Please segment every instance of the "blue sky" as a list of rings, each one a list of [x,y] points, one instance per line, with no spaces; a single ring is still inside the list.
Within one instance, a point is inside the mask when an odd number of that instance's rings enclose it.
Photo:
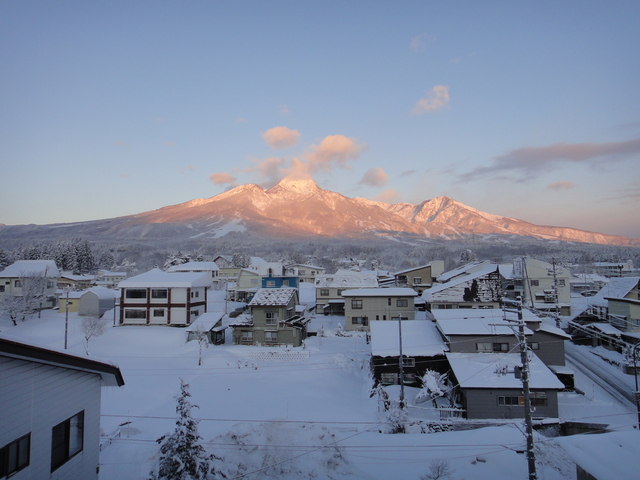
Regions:
[[[482,211],[548,225],[568,226],[605,233],[640,237],[640,2],[633,1],[447,2],[217,1],[45,2],[8,0],[0,4],[0,224],[73,222],[127,215],[221,193],[232,186],[254,182],[266,187],[287,175],[311,176],[321,187],[352,197],[415,203],[444,194]]]

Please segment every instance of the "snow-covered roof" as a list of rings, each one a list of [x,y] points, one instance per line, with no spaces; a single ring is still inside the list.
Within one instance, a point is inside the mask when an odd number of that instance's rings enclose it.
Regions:
[[[101,276],[106,277],[119,277],[123,276],[125,277],[127,276],[127,272],[114,272],[106,270],[101,270]]]
[[[434,294],[447,289],[489,274],[495,272],[498,268],[498,264],[488,264],[482,266],[470,273],[459,275],[445,283],[439,284],[435,284],[423,293],[423,298],[428,301],[429,301]]]
[[[376,275],[368,274],[363,274],[356,272],[345,273],[345,270],[340,270],[341,273],[331,274],[325,274],[317,275],[315,283],[316,287],[353,288],[374,288],[378,287],[378,280]]]
[[[43,275],[50,278],[55,278],[60,276],[60,272],[54,260],[18,260],[0,272],[0,277],[13,278],[36,276]]]
[[[71,272],[61,272],[59,277],[75,281],[88,281],[93,280],[94,276],[74,274]]]
[[[413,357],[443,355],[448,349],[433,322],[421,320],[404,320],[401,325],[402,331],[402,345],[403,355]],[[399,328],[398,321],[370,321],[371,349],[373,356],[388,357],[399,357]]]
[[[495,323],[501,320],[505,317],[511,320],[517,320],[517,314],[511,311],[503,312],[503,309],[434,309],[431,313],[436,320],[447,319],[471,319],[475,318],[484,319],[490,323]],[[522,316],[526,323],[541,322],[542,319],[525,307],[522,311]]]
[[[292,298],[296,292],[296,288],[286,287],[280,288],[261,288],[256,293],[249,304],[249,306],[281,306],[288,305]]]
[[[438,319],[437,324],[444,335],[448,337],[452,335],[464,335],[501,336],[514,336],[514,327],[517,328],[517,324],[509,322],[505,322],[500,316],[496,318],[478,318]],[[532,335],[533,331],[525,327],[525,335]]]
[[[554,442],[561,446],[571,459],[574,462],[591,475],[589,478],[604,479],[628,479],[637,478],[640,470],[640,433],[636,430],[624,430],[591,435],[583,434],[555,438]]]
[[[490,263],[487,259],[483,261],[478,261],[469,263],[461,266],[449,271],[443,273],[436,278],[436,282],[447,282],[456,277],[461,275],[465,275],[477,270],[479,268]]]
[[[209,286],[211,282],[209,277],[206,273],[188,272],[182,272],[168,273],[163,271],[158,268],[155,268],[145,273],[140,274],[121,281],[118,286],[121,288],[138,288],[161,287],[171,288],[174,287],[202,287]]]
[[[567,339],[571,339],[572,337],[561,329],[552,325],[546,324],[542,324],[538,330],[536,331],[541,331],[555,335],[563,337]]]
[[[95,294],[99,299],[104,300],[111,300],[119,296],[119,292],[113,289],[98,286],[94,286],[82,292],[83,295],[90,292]]]
[[[347,290],[342,292],[343,297],[350,297],[354,296],[361,297],[414,297],[418,295],[413,289],[409,288],[367,288]]]
[[[519,353],[447,353],[446,356],[459,384],[463,388],[485,388],[522,389],[522,381],[514,374],[515,366],[522,366],[521,358]],[[530,375],[529,386],[534,389],[563,389],[564,386],[551,370],[534,354],[530,353],[529,358]]]
[[[213,328],[222,318],[226,314],[223,312],[207,312],[200,315],[190,326],[184,330],[188,332],[194,331],[200,328],[207,331]]]
[[[585,325],[585,327],[595,329],[607,335],[621,336],[623,332],[612,325],[608,323],[603,322],[601,323],[593,323]]]
[[[214,262],[188,262],[186,263],[172,266],[167,269],[167,272],[185,272],[208,271],[218,271],[219,269],[218,265]]]

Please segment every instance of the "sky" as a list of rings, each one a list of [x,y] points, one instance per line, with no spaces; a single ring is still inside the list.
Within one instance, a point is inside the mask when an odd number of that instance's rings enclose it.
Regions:
[[[286,176],[313,178],[321,187],[347,196],[415,204],[444,194],[481,211],[532,222],[640,238],[640,1],[445,2],[431,1],[238,1],[165,1],[4,1],[0,2],[0,222],[8,225],[76,222],[128,215],[219,194],[237,185],[252,183],[268,188]]]

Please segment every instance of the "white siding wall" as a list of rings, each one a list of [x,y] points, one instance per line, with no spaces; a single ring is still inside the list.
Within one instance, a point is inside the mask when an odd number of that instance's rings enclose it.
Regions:
[[[99,375],[81,372],[59,367],[44,365],[0,356],[0,446],[31,432],[31,448],[30,465],[12,477],[13,480],[34,479],[68,480],[88,479],[97,479],[96,469],[99,461],[99,451],[101,382]],[[84,446],[82,451],[54,472],[50,473],[52,427],[76,414],[84,409]]]

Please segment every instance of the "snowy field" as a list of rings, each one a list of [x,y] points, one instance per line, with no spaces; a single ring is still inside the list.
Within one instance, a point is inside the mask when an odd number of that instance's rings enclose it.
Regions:
[[[202,366],[198,366],[199,350],[196,341],[187,343],[185,329],[157,327],[111,327],[101,336],[90,340],[91,357],[119,365],[127,385],[102,389],[102,427],[101,480],[145,480],[156,461],[159,447],[155,440],[174,429],[176,399],[182,379],[190,385],[191,402],[200,406],[194,412],[206,450],[224,459],[216,465],[230,478],[327,479],[418,479],[429,472],[435,461],[446,460],[452,472],[448,479],[486,480],[527,478],[522,422],[508,422],[501,425],[435,433],[388,434],[387,416],[379,412],[377,397],[370,398],[372,383],[368,363],[370,350],[362,334],[345,337],[334,335],[343,317],[317,317],[312,324],[325,335],[308,338],[304,349],[231,346],[229,330],[226,344],[204,349]],[[614,445],[633,444],[625,462],[611,463],[612,478],[632,478],[640,469],[640,434],[632,428],[638,420],[632,407],[618,403],[585,377],[577,375],[577,385],[585,394],[562,393],[560,412],[563,419],[609,424],[623,439],[611,444],[612,453],[602,458],[616,458]],[[576,437],[557,439],[535,435],[539,479],[576,479],[575,466],[568,455],[579,459],[584,447]],[[56,311],[44,311],[41,318],[33,317],[15,327],[6,319],[0,319],[1,332],[34,344],[63,349],[65,315]],[[85,355],[80,328],[80,316],[69,314],[69,352]],[[436,415],[414,405],[413,400],[419,389],[407,388],[411,418],[427,421]],[[211,291],[209,311],[224,311],[222,292]],[[398,387],[387,389],[392,396],[398,395]]]

